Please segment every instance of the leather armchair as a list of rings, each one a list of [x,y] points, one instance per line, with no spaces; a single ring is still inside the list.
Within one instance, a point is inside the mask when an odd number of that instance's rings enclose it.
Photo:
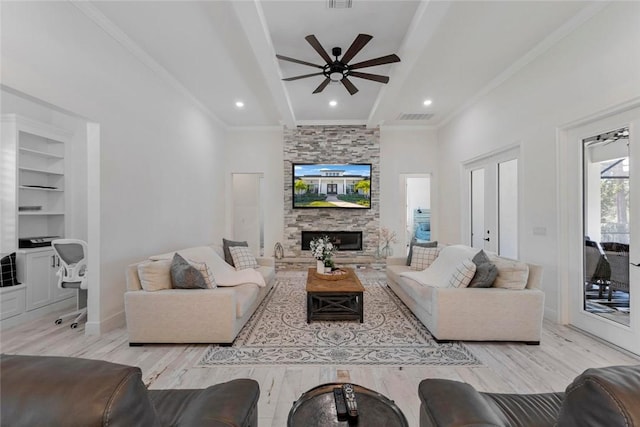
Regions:
[[[257,404],[259,396],[259,387],[256,381],[249,379],[238,379],[201,389],[147,390],[141,379],[140,368],[96,360],[65,357],[2,355],[0,359],[1,385],[0,426],[42,426],[89,427],[96,426],[123,427],[166,426],[257,427]]]
[[[503,394],[478,392],[469,384],[443,379],[426,379],[420,383],[418,392],[421,401],[420,414],[420,427],[445,426],[468,426],[541,427],[548,426],[571,427],[595,427],[640,426],[640,365],[587,369],[568,386],[564,392],[533,394]]]

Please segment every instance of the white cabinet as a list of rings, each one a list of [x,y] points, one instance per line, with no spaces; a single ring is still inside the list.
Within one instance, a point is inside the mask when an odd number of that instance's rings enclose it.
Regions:
[[[31,311],[74,296],[75,289],[59,289],[57,286],[57,278],[56,274],[60,265],[59,261],[52,248],[38,248],[36,249],[19,250],[17,253],[18,277],[18,281],[26,285],[26,311]]]

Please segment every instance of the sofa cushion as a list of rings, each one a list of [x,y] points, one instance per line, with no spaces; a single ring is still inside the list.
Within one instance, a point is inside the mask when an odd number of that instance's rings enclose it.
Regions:
[[[423,270],[428,267],[434,262],[437,257],[439,253],[439,248],[435,247],[424,247],[416,246],[413,250],[413,252],[410,266],[412,270]]]
[[[172,288],[171,274],[170,272],[172,261],[170,260],[164,260],[152,261],[151,260],[140,263],[137,267],[139,279],[143,290],[153,292]]]
[[[1,389],[0,410],[3,426],[154,426],[159,425],[156,413],[143,382],[140,368],[128,366],[97,360],[67,357],[43,356],[0,355],[0,363]]]
[[[217,288],[214,276],[211,271],[206,262],[202,262],[192,261],[187,259],[187,262],[199,271],[205,281],[207,288],[212,289]]]
[[[449,281],[449,287],[462,288],[466,288],[473,278],[476,270],[476,266],[474,262],[470,260],[464,260],[456,266],[454,274],[451,277]]]
[[[276,273],[275,269],[274,267],[266,266],[260,266],[255,270],[258,271],[264,278],[264,280],[267,284],[271,282],[275,279]]]
[[[568,386],[565,393],[565,399],[561,408],[557,425],[569,427],[588,426],[640,426],[640,406],[638,402],[638,395],[640,388],[640,366],[611,366],[611,367],[587,369]]]
[[[497,268],[490,260],[484,251],[485,250],[480,250],[473,258],[472,260],[476,266],[476,271],[473,278],[467,287],[474,288],[487,288],[492,286],[498,273]]]
[[[491,260],[496,266],[498,274],[493,284],[493,287],[500,288],[521,290],[526,288],[527,281],[529,273],[529,268],[527,264],[522,262],[492,255]]]
[[[239,318],[244,316],[249,310],[255,302],[259,291],[257,285],[248,283],[247,284],[239,285],[235,287],[236,308],[236,317]]]
[[[231,247],[237,246],[241,246],[248,247],[248,243],[245,241],[234,241],[228,240],[223,238],[223,246],[224,260],[230,265],[235,267],[231,253],[229,249]]]
[[[231,246],[229,248],[233,261],[236,270],[242,270],[252,268],[257,268],[258,264],[254,256],[248,247],[240,246]]]
[[[179,289],[206,289],[208,286],[203,276],[198,269],[190,264],[190,263],[177,253],[176,253],[171,263],[170,273],[173,287]]]
[[[410,243],[410,249],[407,257],[406,264],[407,266],[411,265],[412,258],[413,254],[413,247],[415,246],[419,247],[432,248],[439,246],[437,241],[423,242],[417,242],[414,238]]]

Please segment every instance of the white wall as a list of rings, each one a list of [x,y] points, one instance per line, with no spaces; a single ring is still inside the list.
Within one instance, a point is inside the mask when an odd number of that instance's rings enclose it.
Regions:
[[[543,289],[546,294],[546,315],[556,317],[558,309],[557,268],[558,263],[557,196],[558,176],[556,171],[563,171],[562,165],[556,165],[556,132],[558,127],[640,96],[640,2],[612,2],[599,13],[455,119],[438,131],[439,196],[438,201],[440,239],[452,243],[461,241],[460,228],[466,213],[461,212],[461,162],[516,143],[521,144],[521,161],[519,165],[522,169],[520,228],[520,259],[544,265]],[[544,227],[546,235],[533,235],[533,227]]]
[[[396,232],[399,241],[393,246],[393,255],[401,255],[405,253],[403,236],[405,235],[404,224],[406,215],[403,183],[401,178],[401,174],[431,174],[431,204],[432,216],[431,220],[432,238],[437,238],[438,222],[438,207],[439,179],[438,152],[436,131],[431,129],[408,127],[388,127],[382,126],[380,130],[380,224]]]
[[[264,233],[264,242],[265,256],[273,256],[273,249],[276,242],[282,242],[284,233],[284,205],[283,144],[283,129],[266,127],[265,128],[239,129],[230,130],[227,151],[227,157],[224,170],[227,193],[226,201],[227,209],[227,226],[225,237],[234,239],[231,227],[233,223],[232,214],[232,192],[231,173],[264,173],[264,191],[263,198],[266,202],[263,211],[265,228]]]
[[[89,241],[90,246],[98,244],[101,256],[100,313],[89,313],[89,321],[99,330],[123,323],[123,299],[126,265],[155,253],[217,241],[222,237],[224,230],[224,140],[226,132],[219,124],[102,30],[70,2],[2,2],[2,76],[4,85],[83,116],[101,125],[100,243]]]

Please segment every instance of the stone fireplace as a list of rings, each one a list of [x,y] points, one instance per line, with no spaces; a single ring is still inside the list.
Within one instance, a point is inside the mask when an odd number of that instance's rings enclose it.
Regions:
[[[362,251],[362,231],[302,231],[301,238],[301,250],[306,251],[310,251],[310,242],[315,238],[326,236],[328,236],[330,240],[333,244],[337,251]]]
[[[376,238],[379,228],[380,206],[380,141],[378,128],[368,128],[363,125],[354,125],[344,126],[335,125],[331,126],[301,126],[284,130],[284,151],[283,155],[284,189],[284,234],[282,243],[285,257],[292,258],[311,258],[309,251],[303,249],[303,232],[317,232],[328,234],[327,230],[358,230],[360,243],[356,246],[342,244],[342,248],[335,254],[335,258],[349,258],[374,257],[376,253]],[[371,209],[294,209],[292,203],[293,192],[292,183],[292,163],[318,163],[316,162],[341,164],[346,163],[368,163],[372,164],[371,179]]]

